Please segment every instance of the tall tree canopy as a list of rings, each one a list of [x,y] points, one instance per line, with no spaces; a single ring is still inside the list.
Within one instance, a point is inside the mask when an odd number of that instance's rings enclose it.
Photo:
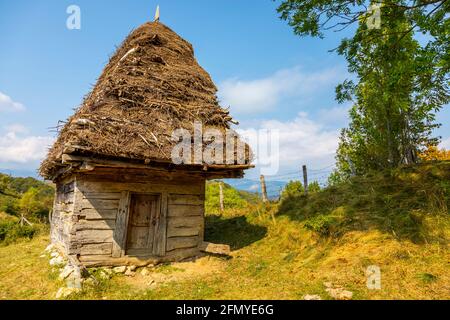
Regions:
[[[363,173],[368,170],[396,166],[402,163],[415,163],[418,159],[418,153],[428,145],[435,145],[439,140],[431,137],[432,131],[437,125],[434,121],[436,112],[445,104],[449,102],[450,28],[448,16],[450,1],[365,1],[317,1],[285,0],[278,9],[282,18],[287,20],[298,35],[323,37],[326,30],[339,31],[357,23],[356,32],[352,38],[344,38],[336,51],[347,59],[349,72],[357,75],[357,82],[346,80],[336,88],[338,102],[353,101],[350,116],[351,121],[348,129],[343,129],[337,155],[339,171],[344,174],[354,174]],[[368,23],[374,16],[373,6],[379,8],[379,24],[374,27]],[[420,42],[415,39],[415,32],[421,32],[426,34]]]

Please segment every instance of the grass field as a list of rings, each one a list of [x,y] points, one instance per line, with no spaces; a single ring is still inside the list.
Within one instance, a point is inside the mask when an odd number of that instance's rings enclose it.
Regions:
[[[361,179],[350,184],[311,195],[307,198],[299,195],[281,204],[254,205],[241,209],[229,210],[221,214],[208,214],[206,224],[206,241],[229,244],[232,250],[231,258],[208,256],[193,261],[158,266],[151,269],[149,275],[142,276],[139,270],[133,278],[115,274],[110,280],[102,280],[96,271],[98,282],[86,285],[81,293],[69,297],[73,299],[301,299],[307,294],[318,294],[323,299],[332,299],[325,289],[324,282],[331,282],[353,292],[353,299],[450,299],[450,256],[448,248],[449,231],[447,166],[384,176],[371,177],[372,186],[368,187]],[[49,240],[44,234],[29,240],[24,240],[8,246],[0,247],[0,299],[53,299],[61,284],[56,273],[50,269],[47,258],[40,257]],[[381,290],[368,290],[366,268],[375,265],[381,268]],[[401,181],[401,186],[392,187]]]
[[[316,235],[284,216],[278,217],[274,220],[268,217],[246,217],[229,213],[225,218],[212,217],[221,233],[216,239],[232,238],[232,258],[204,257],[195,261],[157,267],[146,278],[137,272],[135,278],[116,274],[111,280],[101,280],[98,284],[89,286],[80,294],[72,298],[89,299],[300,299],[306,294],[318,294],[324,299],[330,299],[322,283],[329,281],[341,285],[354,293],[354,299],[448,299],[450,291],[449,256],[445,248],[438,244],[415,244],[408,240],[397,240],[392,236],[375,231],[366,232],[352,231],[338,241],[316,239]],[[53,299],[61,284],[56,273],[50,269],[47,258],[40,257],[48,242],[47,236],[40,236],[35,239],[0,248],[0,299]],[[365,269],[370,265],[378,265],[382,272],[382,290],[367,290]],[[149,286],[151,278],[156,282]]]

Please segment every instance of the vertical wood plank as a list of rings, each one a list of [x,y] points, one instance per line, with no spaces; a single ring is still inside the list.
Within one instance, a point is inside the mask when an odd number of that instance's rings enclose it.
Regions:
[[[121,191],[121,197],[119,203],[119,207],[116,220],[116,228],[113,235],[113,240],[112,257],[116,257],[115,258],[124,256],[125,254],[127,234],[127,229],[129,213],[130,195],[130,191]]]
[[[204,241],[205,225],[205,204],[206,186],[206,180],[202,182],[202,190],[201,195],[202,193],[202,198],[203,202],[201,206],[201,212],[202,222],[200,226],[199,234],[198,238],[199,242],[199,246],[202,245],[203,241]]]
[[[153,248],[153,254],[160,256],[165,256],[166,252],[167,230],[168,203],[168,192],[164,192],[161,194],[159,216],[155,228],[155,240]]]

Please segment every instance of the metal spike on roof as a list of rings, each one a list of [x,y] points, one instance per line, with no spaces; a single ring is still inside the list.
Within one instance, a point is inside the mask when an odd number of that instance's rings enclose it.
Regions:
[[[154,21],[157,22],[159,22],[160,18],[160,9],[159,4],[156,9]]]

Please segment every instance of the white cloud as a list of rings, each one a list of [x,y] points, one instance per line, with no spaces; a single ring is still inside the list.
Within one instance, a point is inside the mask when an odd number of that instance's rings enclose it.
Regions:
[[[0,112],[4,111],[9,112],[14,112],[21,111],[25,110],[25,106],[22,104],[18,102],[13,101],[12,98],[5,94],[1,92],[0,93]]]
[[[446,150],[450,150],[450,137],[447,138],[442,140],[439,146],[441,147],[439,148],[445,148]]]
[[[306,96],[328,84],[335,84],[342,73],[337,68],[327,69],[313,73],[306,73],[302,72],[300,67],[296,67],[289,69],[281,70],[268,77],[254,80],[243,80],[236,78],[226,80],[219,85],[219,97],[223,106],[231,106],[236,113],[254,113],[267,111],[278,104],[283,98],[290,97],[299,97]]]
[[[48,148],[52,143],[54,139],[50,137],[25,135],[29,131],[24,126],[15,124],[4,128],[5,133],[0,136],[0,162],[9,163],[16,163],[25,164],[29,162],[37,161],[43,159],[47,152]]]
[[[26,127],[20,124],[12,124],[5,127],[6,132],[10,133],[21,134],[25,134],[29,132],[29,129]]]
[[[269,157],[279,157],[279,172],[273,174],[276,175],[284,171],[300,170],[301,165],[306,164],[310,168],[321,168],[333,164],[336,150],[338,145],[340,129],[329,130],[320,123],[309,118],[306,113],[302,112],[294,119],[288,121],[268,120],[262,121],[254,128],[241,129],[237,131],[244,136],[248,136],[256,130],[273,130],[278,131],[279,139],[279,154],[270,152]],[[258,150],[255,141],[249,141],[253,151],[257,154]],[[278,159],[272,159],[273,162]]]
[[[349,110],[352,105],[346,105],[342,106],[336,106],[332,108],[328,109],[324,108],[319,111],[318,115],[318,119],[320,123],[330,126],[339,127],[343,127],[347,125],[349,121]]]

